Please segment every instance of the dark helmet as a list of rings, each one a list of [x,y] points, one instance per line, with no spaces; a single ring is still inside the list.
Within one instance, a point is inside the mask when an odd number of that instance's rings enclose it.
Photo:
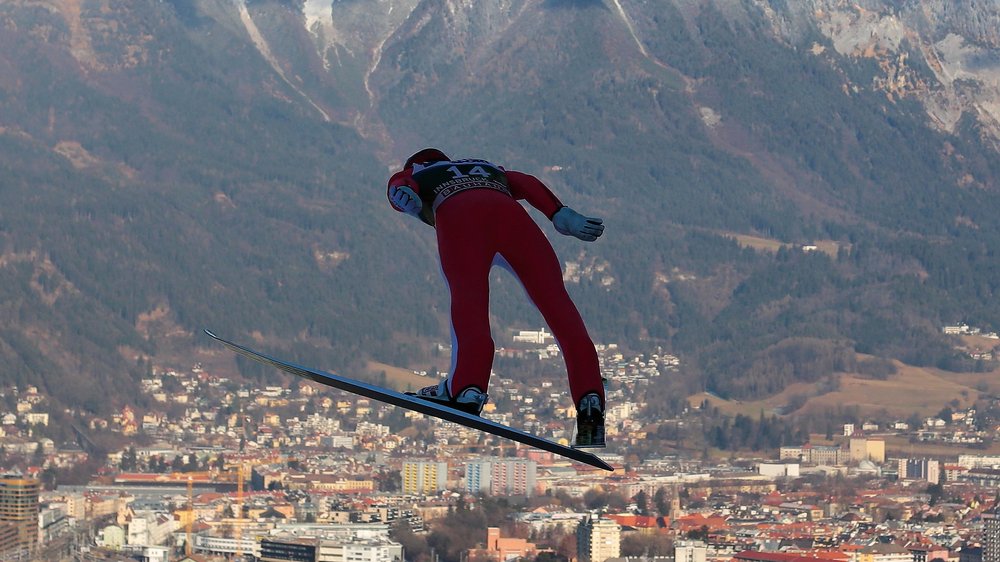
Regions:
[[[408,158],[404,166],[404,170],[409,169],[415,164],[425,164],[433,162],[446,161],[450,160],[443,152],[435,148],[424,148]]]

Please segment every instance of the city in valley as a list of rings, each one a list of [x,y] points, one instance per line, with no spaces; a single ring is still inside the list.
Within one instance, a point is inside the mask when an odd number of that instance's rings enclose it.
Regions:
[[[863,419],[828,427],[825,434],[781,426],[774,411],[729,419],[694,399],[676,416],[664,420],[648,402],[661,397],[650,391],[684,368],[678,358],[657,349],[628,354],[615,345],[599,345],[609,393],[608,448],[599,454],[617,469],[609,473],[432,418],[274,373],[263,387],[195,363],[184,371],[153,368],[142,382],[143,400],[102,418],[73,413],[75,444],[49,440],[52,405],[36,388],[5,388],[1,411],[0,560],[231,560],[363,562],[447,562],[524,560],[598,562],[621,559],[690,562],[1000,562],[1000,455],[992,447],[1000,422],[997,400],[984,394],[973,408],[942,403],[938,415]],[[491,380],[489,418],[560,442],[571,443],[574,414],[562,380],[531,379],[531,384],[518,383],[498,371]],[[560,366],[560,359],[548,333],[523,331],[501,355]]]

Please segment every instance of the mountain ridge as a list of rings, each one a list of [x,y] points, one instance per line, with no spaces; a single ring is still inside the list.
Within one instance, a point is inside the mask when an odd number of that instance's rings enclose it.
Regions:
[[[372,2],[174,0],[77,2],[48,0],[0,5],[0,168],[4,173],[0,218],[0,272],[6,280],[0,352],[13,366],[5,379],[22,385],[48,375],[52,395],[94,411],[129,398],[128,388],[153,365],[188,356],[202,327],[253,333],[304,362],[362,370],[369,359],[398,365],[427,359],[434,341],[447,339],[447,303],[435,265],[433,232],[400,219],[384,202],[384,178],[410,151],[433,144],[456,156],[483,156],[540,176],[571,206],[607,218],[608,237],[584,248],[558,236],[552,242],[567,262],[604,262],[611,286],[586,276],[568,283],[598,341],[652,341],[684,355],[687,370],[671,384],[745,399],[850,363],[850,351],[957,369],[978,368],[940,333],[940,325],[960,317],[988,328],[1000,325],[992,241],[998,240],[996,147],[990,65],[971,65],[997,46],[987,24],[998,12],[987,5],[930,3],[896,9],[888,2],[747,3],[611,0],[607,2],[391,0]],[[516,284],[501,276],[496,279],[494,327],[540,324]],[[788,245],[776,253],[748,250],[719,232],[774,238]],[[828,255],[797,250],[822,238],[843,249]],[[968,28],[970,36],[957,43],[953,33]],[[768,371],[775,364],[788,366],[788,375]]]

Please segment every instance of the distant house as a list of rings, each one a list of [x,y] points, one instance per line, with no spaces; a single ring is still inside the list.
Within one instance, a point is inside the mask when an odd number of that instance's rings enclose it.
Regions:
[[[858,551],[858,562],[913,562],[914,557],[912,552],[906,548],[897,544],[889,543],[878,543],[863,548]]]
[[[49,414],[41,412],[26,412],[23,417],[26,424],[31,425],[39,425],[48,426],[49,420]]]
[[[150,413],[144,414],[142,418],[142,428],[146,430],[153,429],[158,427],[164,422],[164,417],[161,413],[151,412]]]
[[[949,549],[934,545],[918,543],[912,543],[906,545],[905,549],[909,550],[913,557],[913,562],[930,562],[938,559],[945,560],[949,560]]]

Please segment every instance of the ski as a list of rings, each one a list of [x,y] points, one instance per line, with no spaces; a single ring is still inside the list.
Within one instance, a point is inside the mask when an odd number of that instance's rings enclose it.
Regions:
[[[206,329],[205,333],[234,352],[250,359],[276,368],[282,371],[328,386],[458,424],[515,441],[571,459],[603,470],[614,471],[614,468],[592,453],[566,446],[524,431],[409,395],[331,373],[312,369],[272,357],[225,339]]]

